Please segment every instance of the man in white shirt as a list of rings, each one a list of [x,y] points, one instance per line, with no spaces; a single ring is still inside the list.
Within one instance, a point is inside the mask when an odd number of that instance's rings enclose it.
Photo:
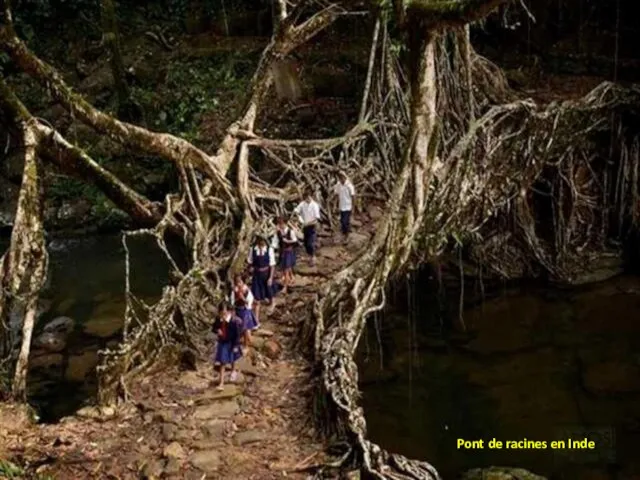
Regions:
[[[353,208],[355,193],[354,186],[345,173],[341,171],[339,174],[339,181],[334,188],[334,193],[338,199],[338,205],[340,213],[340,219],[341,231],[343,235],[345,244],[346,242],[347,244],[350,231],[351,215]]]
[[[315,254],[316,232],[317,223],[320,219],[320,208],[318,203],[313,200],[313,193],[310,189],[305,192],[305,200],[299,204],[294,211],[298,216],[303,227],[304,243],[305,249],[310,258],[310,262],[312,266],[315,266]]]

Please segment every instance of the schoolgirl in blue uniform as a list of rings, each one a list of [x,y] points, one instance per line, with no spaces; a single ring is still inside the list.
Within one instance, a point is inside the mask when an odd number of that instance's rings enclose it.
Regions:
[[[243,326],[243,335],[244,345],[247,349],[247,354],[251,344],[251,332],[260,326],[252,310],[254,302],[254,298],[251,290],[245,282],[243,274],[236,274],[234,277],[234,283],[230,297],[230,303],[234,306],[236,315],[242,320]]]
[[[217,337],[216,349],[214,359],[214,367],[219,368],[220,381],[217,389],[221,391],[224,387],[224,375],[226,366],[230,365],[231,370],[230,381],[235,381],[237,374],[235,367],[235,362],[242,357],[242,352],[240,343],[242,336],[242,320],[235,315],[231,306],[228,302],[222,302],[219,307],[218,316],[215,321],[212,328]]]
[[[257,322],[259,322],[260,308],[260,303],[266,300],[268,304],[272,304],[275,290],[274,287],[275,255],[272,247],[270,247],[264,237],[259,236],[255,244],[249,252],[248,261],[252,275],[251,291],[254,298],[254,313]]]
[[[293,269],[296,263],[296,248],[298,241],[296,234],[289,226],[287,226],[285,217],[280,216],[277,221],[277,233],[279,249],[279,265],[283,273],[282,279],[283,287],[283,293],[286,293],[289,285],[293,282]]]

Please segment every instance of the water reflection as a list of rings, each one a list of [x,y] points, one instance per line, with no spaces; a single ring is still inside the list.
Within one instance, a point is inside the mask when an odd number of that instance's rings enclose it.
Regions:
[[[29,381],[29,399],[39,410],[44,421],[52,421],[71,413],[95,394],[95,367],[98,361],[97,350],[119,342],[125,306],[125,253],[120,234],[66,239],[56,239],[49,242],[50,266],[46,287],[41,296],[41,309],[44,313],[39,318],[34,334]],[[149,303],[157,299],[168,280],[169,265],[154,240],[147,236],[127,240],[130,255],[131,289],[138,296]],[[65,330],[64,335],[42,335],[43,328],[62,316],[67,317],[72,328]],[[9,243],[5,240],[0,246],[0,251],[4,251]],[[16,312],[14,321],[20,323],[20,315]]]
[[[433,300],[410,302],[412,316],[388,314],[382,321],[379,335],[372,327],[360,348],[363,400],[372,439],[397,452],[431,461],[446,478],[454,478],[468,468],[494,465],[523,467],[540,474],[560,479],[607,478],[629,478],[640,473],[640,463],[635,452],[640,441],[640,327],[637,314],[640,310],[640,282],[637,278],[623,277],[575,292],[529,288],[517,290],[465,311],[465,325],[475,333],[462,343],[446,335],[434,339],[434,327],[442,318],[434,313]],[[456,439],[551,440],[583,435],[586,430],[592,437],[601,439],[595,451],[577,456],[550,450],[476,450],[471,452],[456,449]],[[380,351],[384,355],[380,369]],[[383,345],[377,346],[378,335]]]

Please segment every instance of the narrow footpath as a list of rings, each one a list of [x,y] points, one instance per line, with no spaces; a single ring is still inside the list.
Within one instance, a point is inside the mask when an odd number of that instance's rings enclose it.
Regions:
[[[57,424],[27,426],[17,414],[11,415],[14,421],[0,424],[0,459],[8,459],[22,466],[29,465],[26,472],[60,480],[73,479],[221,479],[264,480],[282,478],[306,478],[303,468],[323,460],[324,448],[313,426],[310,400],[309,364],[298,352],[298,336],[301,322],[308,321],[314,296],[324,281],[359,255],[373,233],[373,227],[382,210],[371,206],[365,214],[354,216],[354,231],[348,245],[343,245],[326,230],[319,230],[318,267],[309,267],[303,251],[299,248],[295,282],[290,292],[277,297],[274,312],[263,307],[261,328],[254,333],[253,342],[257,354],[254,362],[245,356],[239,363],[240,379],[234,384],[227,384],[222,392],[215,389],[213,368],[209,358],[200,358],[195,371],[165,370],[143,378],[131,386],[131,402],[121,407],[86,407]]]

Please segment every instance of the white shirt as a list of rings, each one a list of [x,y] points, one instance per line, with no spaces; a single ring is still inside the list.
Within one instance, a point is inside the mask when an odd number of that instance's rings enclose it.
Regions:
[[[298,205],[294,211],[299,217],[302,224],[307,225],[312,223],[320,219],[320,208],[318,203],[314,201],[308,202],[305,200]]]
[[[355,194],[355,190],[353,185],[350,180],[346,180],[344,184],[340,182],[337,183],[334,188],[334,193],[338,195],[339,201],[339,209],[343,212],[352,210],[353,197]]]
[[[269,260],[269,266],[274,267],[276,263],[274,251],[272,247],[267,247],[261,248],[256,246],[251,249],[249,253],[247,261],[249,264],[253,264],[253,254],[255,250],[259,256],[264,255],[266,249],[268,250]]]
[[[245,290],[244,295],[245,296],[246,308],[251,309],[253,304],[254,300],[253,294],[248,286],[245,286]],[[235,285],[231,292],[229,299],[230,303],[235,306],[235,287],[236,289]]]
[[[281,249],[287,246],[291,246],[293,244],[297,243],[298,240],[295,234],[291,228],[287,226],[282,231],[278,230],[278,231],[282,236],[283,240],[283,244],[278,246]],[[278,235],[275,236],[276,240],[280,240],[279,239]]]

